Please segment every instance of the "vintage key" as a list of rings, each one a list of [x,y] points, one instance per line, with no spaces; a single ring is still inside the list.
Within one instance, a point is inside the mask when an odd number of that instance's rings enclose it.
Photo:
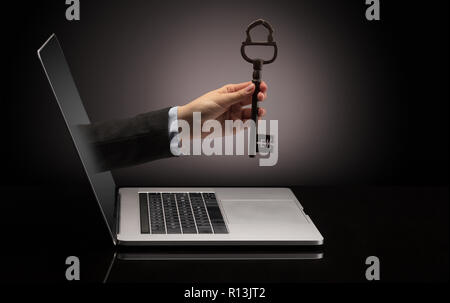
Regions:
[[[255,85],[255,90],[252,97],[252,110],[251,115],[253,120],[255,124],[255,128],[249,131],[250,148],[249,153],[250,157],[254,157],[254,156],[258,151],[257,139],[258,127],[258,101],[257,97],[260,90],[262,67],[265,64],[269,64],[275,61],[278,52],[277,45],[275,41],[273,41],[273,28],[266,20],[259,19],[252,22],[248,27],[246,31],[246,40],[242,43],[241,50],[241,54],[244,59],[248,62],[253,64],[253,77],[252,81]],[[274,52],[273,57],[269,60],[265,60],[258,58],[252,59],[247,56],[245,50],[245,46],[253,46],[251,45],[266,46],[271,46],[274,48]],[[268,30],[268,34],[267,41],[252,41],[250,31],[254,28],[260,25],[264,26]]]

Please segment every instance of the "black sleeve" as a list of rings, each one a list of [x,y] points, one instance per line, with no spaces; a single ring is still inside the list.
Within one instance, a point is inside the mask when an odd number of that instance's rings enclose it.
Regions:
[[[154,160],[173,156],[170,150],[170,143],[168,129],[168,112],[170,108],[163,109],[138,115],[131,118],[94,123],[87,125],[79,125],[78,129],[85,139],[89,147],[95,154],[97,170],[102,171],[139,164]]]

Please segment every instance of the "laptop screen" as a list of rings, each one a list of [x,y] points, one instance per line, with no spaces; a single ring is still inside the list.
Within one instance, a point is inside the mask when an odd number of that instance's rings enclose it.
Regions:
[[[116,188],[114,180],[110,171],[99,172],[96,166],[97,161],[95,155],[92,150],[88,147],[87,142],[79,128],[80,125],[90,124],[90,120],[83,105],[68,65],[56,35],[53,34],[38,51],[38,55],[40,59],[52,88],[58,104],[64,117],[66,123],[87,175],[97,199],[113,240],[115,240],[115,235],[114,231],[115,223],[114,217],[115,209],[115,192]]]

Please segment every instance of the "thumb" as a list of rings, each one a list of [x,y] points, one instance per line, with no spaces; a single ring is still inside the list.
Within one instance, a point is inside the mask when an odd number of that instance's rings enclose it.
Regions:
[[[220,95],[218,102],[219,101],[220,102],[222,106],[230,106],[243,100],[243,99],[252,95],[256,86],[252,83],[250,83],[250,84],[246,86],[235,91],[225,93]]]

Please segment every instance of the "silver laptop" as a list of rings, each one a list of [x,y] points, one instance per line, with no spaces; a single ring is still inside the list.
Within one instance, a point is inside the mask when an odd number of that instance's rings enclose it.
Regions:
[[[143,187],[137,188],[117,188],[110,171],[97,173],[93,168],[95,160],[77,130],[77,125],[90,123],[57,37],[53,34],[37,52],[72,137],[110,233],[114,244],[138,246],[163,245],[288,245],[316,246],[323,244],[323,238],[291,190],[287,188],[170,188]]]

